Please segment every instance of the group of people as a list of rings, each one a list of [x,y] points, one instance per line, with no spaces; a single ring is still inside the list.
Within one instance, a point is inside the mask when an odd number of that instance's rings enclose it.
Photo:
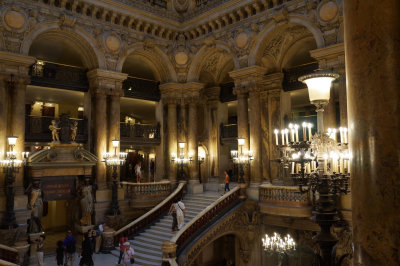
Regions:
[[[121,264],[121,260],[123,266],[127,266],[133,264],[135,255],[134,250],[131,246],[129,240],[127,236],[122,236],[120,239],[119,245],[120,249],[120,254],[118,262],[118,264]]]

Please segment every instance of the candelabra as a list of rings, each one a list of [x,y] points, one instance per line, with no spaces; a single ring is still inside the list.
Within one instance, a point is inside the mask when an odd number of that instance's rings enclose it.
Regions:
[[[110,214],[115,216],[120,214],[120,211],[118,201],[118,182],[117,178],[118,178],[117,168],[124,164],[127,156],[127,153],[123,152],[117,152],[117,149],[119,145],[119,140],[113,140],[112,143],[114,150],[114,152],[109,153],[105,153],[103,156],[103,160],[108,168],[112,168],[112,176],[113,180],[112,191],[112,198]]]
[[[319,244],[321,250],[321,254],[316,254],[319,265],[329,266],[334,265],[340,265],[343,257],[337,261],[332,251],[338,240],[331,234],[330,229],[333,225],[339,221],[338,212],[336,206],[337,199],[340,194],[348,192],[348,182],[350,174],[349,161],[349,155],[347,147],[347,128],[333,129],[329,129],[327,133],[323,133],[323,116],[324,106],[328,103],[329,99],[330,89],[332,81],[339,76],[333,73],[319,71],[311,74],[300,77],[299,80],[307,84],[309,92],[310,102],[316,106],[318,126],[318,132],[312,136],[312,125],[307,123],[302,123],[303,133],[303,137],[300,141],[298,134],[299,126],[290,124],[289,129],[275,130],[275,142],[281,153],[281,162],[285,162],[286,166],[291,165],[291,176],[299,188],[302,193],[311,192],[313,197],[313,221],[319,225],[321,230],[314,240]],[[338,131],[340,134],[340,142],[338,142],[337,135]],[[279,132],[281,135],[281,144],[279,141]]]
[[[188,164],[192,162],[192,157],[189,153],[189,157],[185,157],[185,153],[184,150],[185,146],[185,142],[179,142],[179,147],[180,151],[179,156],[178,158],[175,153],[171,153],[172,161],[178,165],[178,180],[184,180],[185,178],[185,174],[184,167],[188,165]]]
[[[0,165],[3,170],[5,174],[5,186],[4,186],[6,198],[6,211],[3,219],[2,228],[8,229],[17,227],[16,219],[14,209],[14,202],[15,190],[14,186],[15,178],[15,174],[18,173],[20,168],[24,161],[17,159],[18,152],[14,151],[14,147],[17,141],[17,137],[13,136],[8,137],[8,143],[11,151],[6,152],[6,156],[5,159],[0,161]],[[21,155],[24,160],[29,156],[29,152],[22,152]]]
[[[244,167],[245,167],[249,166],[251,162],[254,158],[253,156],[253,152],[250,150],[243,150],[244,142],[245,144],[245,139],[241,138],[237,138],[239,150],[232,150],[231,152],[231,156],[234,164],[237,164],[239,167],[239,183],[244,183],[244,177],[243,179],[244,173]]]

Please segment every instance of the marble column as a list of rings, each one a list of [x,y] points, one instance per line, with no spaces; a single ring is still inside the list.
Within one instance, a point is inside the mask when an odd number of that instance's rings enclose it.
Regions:
[[[352,179],[352,214],[354,253],[353,257],[354,265],[400,265],[399,241],[400,231],[399,193],[400,189],[400,89],[400,77],[398,73],[400,66],[400,41],[399,37],[400,27],[400,1],[396,0],[369,1],[347,0],[344,3],[346,69],[348,110],[349,136],[350,149],[352,156],[350,164]]]
[[[330,91],[330,96],[329,103],[325,106],[323,114],[323,119],[324,129],[326,133],[330,127],[332,130],[333,128],[337,128],[336,117],[336,105],[335,88],[333,84],[332,87]]]
[[[262,139],[261,132],[261,119],[260,96],[260,88],[251,88],[249,92],[249,115],[250,137],[250,149],[253,153],[254,159],[251,163],[250,170],[250,179],[251,183],[260,184],[262,179],[262,168],[261,161],[262,163],[261,144]]]
[[[91,92],[89,91],[84,93],[84,99],[83,103],[84,111],[84,116],[87,120],[87,124],[88,140],[85,146],[85,148],[89,151],[93,152],[93,135],[92,137],[93,131],[93,126],[92,113],[92,109],[94,109]]]
[[[280,156],[278,149],[276,147],[273,136],[274,136],[274,129],[282,130],[283,126],[281,122],[282,118],[281,117],[281,89],[273,89],[268,91],[268,108],[269,114],[268,112],[269,128],[269,136],[271,136],[269,139],[269,149],[270,147],[269,154],[272,160],[279,158]],[[279,163],[270,162],[270,171],[271,183],[278,185],[282,185],[283,183],[279,171]]]
[[[246,92],[238,90],[236,90],[238,104],[237,105],[237,120],[238,134],[238,138],[242,138],[245,139],[244,145],[240,147],[238,147],[239,153],[241,148],[243,152],[249,149],[249,135],[248,114],[248,95],[246,90]],[[246,183],[248,183],[249,179],[249,172],[247,167],[245,167],[244,172],[244,176],[243,176],[245,184]]]
[[[112,145],[112,140],[116,139],[120,141],[120,95],[118,94],[108,95],[109,99],[108,118],[108,151],[113,153],[114,149]],[[118,146],[117,152],[119,151],[119,147]]]
[[[96,91],[95,94],[95,111],[94,140],[94,154],[98,157],[98,162],[96,165],[96,176],[99,188],[101,189],[106,187],[106,168],[104,162],[102,163],[103,155],[107,150],[107,125],[106,121],[107,121],[106,111],[105,107],[107,106],[107,98],[106,94],[102,91]]]
[[[192,183],[194,181],[199,182],[198,177],[198,151],[197,128],[197,99],[196,99],[189,102],[188,127],[188,154],[190,154],[191,155],[193,160],[190,165],[190,179]]]
[[[261,154],[262,176],[262,183],[270,183],[272,182],[270,170],[271,157],[270,156],[270,137],[269,122],[268,99],[268,91],[264,90],[260,92],[260,98],[261,132]]]
[[[11,105],[11,117],[9,125],[9,134],[18,137],[16,145],[14,147],[14,151],[17,151],[19,153],[25,151],[24,142],[25,144],[25,101],[22,99],[25,99],[26,91],[27,84],[29,84],[29,77],[25,76],[15,76],[14,79],[14,84],[9,87],[11,99],[10,103]],[[23,170],[21,167],[20,172],[16,173],[15,183],[15,187],[20,188],[22,193],[23,179]]]
[[[5,156],[7,149],[8,145],[7,144],[7,135],[8,105],[9,97],[7,91],[6,85],[7,87],[6,76],[1,74],[0,79],[0,160],[3,160]],[[3,179],[4,174],[0,171],[0,187],[4,187],[4,177]]]
[[[338,70],[337,69],[337,73],[341,75],[340,76],[338,80],[338,92],[339,102],[340,122],[340,127],[348,127],[348,122],[347,105],[346,84],[345,68],[342,68]]]
[[[175,154],[175,156],[178,156],[177,147],[177,106],[176,102],[172,101],[168,102],[168,116],[167,120],[168,120],[167,124],[168,130],[168,154],[167,158],[169,158],[169,180],[173,182],[175,182],[177,179],[176,165],[172,162],[172,154]]]

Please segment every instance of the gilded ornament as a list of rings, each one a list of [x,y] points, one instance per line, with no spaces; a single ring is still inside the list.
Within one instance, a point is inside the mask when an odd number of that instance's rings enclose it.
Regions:
[[[239,34],[238,34],[235,39],[236,46],[239,48],[245,48],[248,43],[249,38],[247,33],[243,32]]]
[[[106,37],[105,44],[107,48],[108,49],[113,52],[118,51],[120,47],[121,44],[120,39],[113,35],[110,35]]]
[[[319,16],[322,21],[327,22],[332,20],[337,16],[338,12],[339,9],[337,4],[335,2],[331,1],[324,3],[319,7]]]
[[[185,65],[188,61],[188,55],[184,52],[177,52],[175,55],[175,62],[179,65]]]
[[[24,15],[17,11],[13,10],[9,10],[5,13],[4,18],[4,20],[7,25],[13,29],[20,29],[25,25],[26,19]]]

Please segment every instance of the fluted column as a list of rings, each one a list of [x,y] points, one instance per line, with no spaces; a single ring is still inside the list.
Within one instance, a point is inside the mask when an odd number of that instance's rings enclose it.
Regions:
[[[250,142],[250,149],[253,153],[254,159],[252,163],[250,168],[251,182],[257,184],[261,183],[262,179],[262,164],[261,166],[262,161],[261,144],[262,139],[261,132],[261,119],[260,96],[260,88],[251,88],[249,94],[249,108]]]
[[[19,154],[25,150],[24,146],[25,140],[25,102],[26,88],[30,81],[29,72],[29,67],[34,64],[35,60],[33,57],[17,54],[5,52],[0,52],[0,69],[3,75],[4,86],[0,93],[7,93],[8,89],[9,100],[8,107],[7,105],[0,107],[3,112],[3,118],[7,117],[8,118],[2,121],[4,127],[1,131],[3,136],[0,135],[0,137],[4,137],[4,134],[18,137],[14,150]],[[16,173],[15,180],[16,194],[23,194],[23,180],[24,172],[22,167],[17,175]],[[7,139],[4,139],[6,149],[8,146]],[[0,101],[7,101],[7,97],[6,97]],[[7,128],[7,133],[3,132]],[[8,112],[6,115],[3,111]],[[0,139],[0,143],[4,140]]]
[[[344,5],[346,69],[349,128],[349,143],[352,156],[350,163],[352,179],[352,208],[353,242],[354,246],[353,265],[400,265],[399,245],[400,227],[399,197],[400,185],[400,89],[400,77],[398,73],[400,66],[400,41],[399,37],[400,27],[400,1],[396,0],[369,1],[345,0]]]
[[[168,156],[165,157],[169,158],[169,180],[172,181],[176,181],[177,179],[176,166],[173,164],[172,159],[172,154],[178,155],[177,148],[177,104],[172,101],[168,102],[168,103],[168,120],[167,124],[168,130]]]
[[[0,160],[3,160],[5,156],[7,149],[7,135],[8,105],[9,97],[7,91],[7,79],[6,75],[0,75]],[[0,172],[0,187],[4,187],[4,182],[3,173]]]
[[[188,153],[193,156],[192,157],[193,160],[190,166],[190,179],[198,182],[198,150],[197,129],[197,100],[193,100],[189,102],[189,112],[188,119],[189,117],[188,134]]]
[[[96,176],[99,188],[102,189],[106,187],[106,183],[107,181],[105,165],[102,161],[104,152],[112,151],[111,139],[120,139],[119,129],[120,105],[120,95],[122,95],[122,82],[127,78],[127,74],[110,71],[99,69],[95,69],[88,72],[87,75],[89,80],[90,90],[93,96],[95,103],[95,109],[91,116],[94,118],[94,153],[98,158],[98,162],[96,166]],[[111,100],[107,101],[107,96],[108,94]]]

